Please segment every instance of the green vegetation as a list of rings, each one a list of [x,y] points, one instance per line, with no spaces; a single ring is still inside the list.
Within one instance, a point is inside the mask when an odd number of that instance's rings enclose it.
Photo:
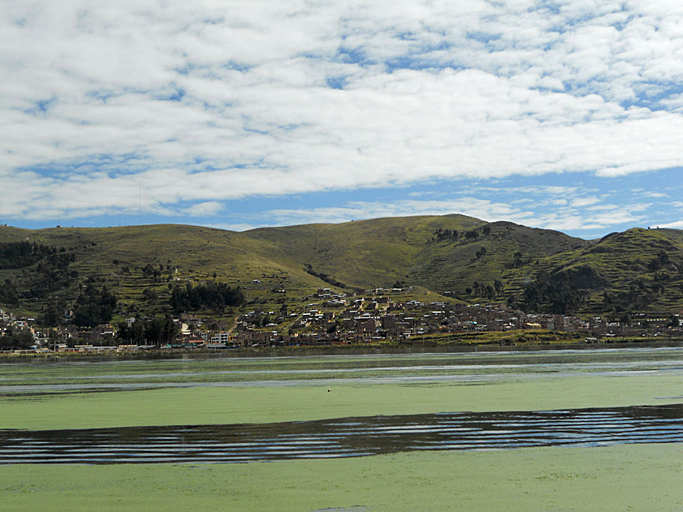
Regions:
[[[503,382],[478,383],[474,385],[456,384],[393,384],[359,385],[326,383],[322,385],[265,387],[252,386],[232,387],[204,387],[36,396],[0,398],[1,428],[55,429],[158,425],[256,423],[311,420],[341,417],[430,413],[446,411],[478,411],[553,410],[567,408],[612,407],[632,405],[657,405],[680,402],[681,377],[654,376],[605,378],[587,376],[564,379],[507,380]]]
[[[12,306],[19,306],[19,299],[16,286],[12,282],[10,279],[6,279],[4,283],[0,284],[0,303]]]
[[[244,301],[244,296],[239,288],[233,288],[223,283],[210,282],[205,285],[201,285],[193,287],[191,283],[187,283],[184,289],[178,286],[174,287],[171,294],[170,305],[174,313],[203,310],[209,308],[221,314],[227,306],[233,307],[241,305]]]
[[[25,465],[0,467],[0,511],[30,511],[73,512],[83,511],[130,512],[144,510],[192,511],[196,510],[283,511],[307,511],[334,510],[353,512],[471,511],[476,510],[511,512],[578,510],[582,511],[621,512],[627,510],[678,512],[683,504],[681,487],[683,451],[680,445],[632,445],[597,448],[557,448],[488,452],[421,452],[337,460],[308,460],[250,464],[184,465],[121,465],[99,466]]]
[[[56,253],[58,249],[40,244],[27,242],[10,242],[6,243],[0,243],[0,269],[18,269],[29,266],[43,259]]]
[[[107,323],[111,320],[117,301],[116,296],[108,291],[106,287],[98,289],[90,283],[79,296],[76,302],[74,314],[74,322],[78,327],[89,326],[94,326]]]
[[[0,339],[0,350],[6,350],[27,349],[34,345],[33,337],[29,331],[23,331],[16,333],[10,328]]]
[[[446,411],[542,410],[679,403],[683,377],[665,362],[681,357],[678,351],[605,351],[492,354],[430,354],[389,357],[385,355],[335,357],[246,359],[200,359],[102,362],[93,364],[36,362],[4,365],[2,385],[45,384],[49,389],[64,382],[110,382],[135,376],[142,385],[154,383],[155,375],[173,381],[177,387],[151,390],[32,395],[20,392],[0,397],[0,429],[60,429],[128,426],[257,423],[371,415],[413,414]],[[276,510],[288,511],[338,509],[350,511],[481,510],[504,511],[553,510],[636,510],[679,511],[683,503],[681,487],[683,448],[678,444],[647,444],[583,448],[537,448],[488,452],[437,451],[327,460],[299,460],[244,464],[178,465],[9,465],[0,467],[0,511],[109,511],[221,509],[247,511]],[[367,368],[366,378],[381,375],[387,366],[414,366],[416,376],[423,368],[451,364],[450,374],[465,366],[478,366],[482,372],[492,364],[504,372],[527,365],[538,365],[534,378],[525,379],[513,372],[496,381],[422,384],[385,384],[370,380],[342,384],[320,381],[313,371]],[[225,371],[240,371],[246,380],[238,387],[182,387],[194,382],[206,382]],[[289,372],[307,381],[296,385],[265,386],[250,379],[280,376]],[[670,369],[664,373],[631,371],[635,362]],[[586,376],[574,376],[575,368],[585,368]],[[573,365],[566,375],[554,370]],[[615,363],[623,364],[626,373],[615,370]],[[593,374],[611,370],[613,377]]]
[[[0,428],[54,429],[183,424],[265,423],[356,416],[432,413],[445,411],[548,410],[567,408],[609,407],[678,403],[683,382],[680,372],[659,373],[654,370],[671,367],[666,362],[681,356],[668,350],[651,352],[599,350],[595,351],[498,354],[444,354],[245,359],[233,358],[144,361],[112,361],[89,364],[74,362],[36,362],[5,365],[3,372],[4,384],[23,392],[0,397]],[[82,390],[62,391],[64,385],[85,385],[94,388]],[[636,362],[644,372],[633,374]],[[122,390],[101,390],[119,384]],[[42,389],[31,392],[31,385],[40,385]],[[230,383],[225,387],[216,387],[221,383]],[[453,380],[439,381],[444,376]],[[419,378],[412,381],[403,377]]]
[[[168,315],[164,318],[138,319],[130,325],[126,322],[120,322],[117,338],[126,344],[143,345],[156,345],[158,346],[174,342],[179,330],[178,326],[174,323],[172,318]]]
[[[476,302],[504,302],[527,311],[578,315],[601,314],[626,322],[635,313],[674,314],[683,309],[683,235],[677,230],[636,228],[589,242],[554,231],[529,228],[505,222],[488,223],[461,215],[377,219],[339,224],[322,224],[258,229],[241,233],[199,227],[166,225],[94,229],[60,228],[31,231],[0,226],[0,306],[47,319],[63,318],[88,284],[105,287],[118,298],[113,320],[139,315],[162,317],[169,313],[185,312],[206,314],[229,321],[238,314],[237,308],[276,312],[285,308],[297,312],[317,288],[331,287],[346,294],[375,287],[421,289],[441,294],[441,300]]]

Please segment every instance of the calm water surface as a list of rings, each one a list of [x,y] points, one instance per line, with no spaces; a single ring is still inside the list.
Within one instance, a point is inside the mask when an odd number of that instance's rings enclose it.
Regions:
[[[42,361],[0,364],[0,395],[35,393],[76,392],[99,390],[129,390],[171,387],[238,386],[288,386],[369,383],[425,383],[436,382],[471,383],[558,377],[620,375],[651,373],[683,375],[683,347],[668,348],[602,349],[521,352],[407,354],[258,358],[191,358],[167,360],[156,360],[84,362],[71,360],[51,362]]]
[[[364,417],[286,423],[194,426],[136,427],[100,429],[37,431],[0,430],[0,464],[31,463],[90,464],[143,463],[228,463],[298,459],[351,457],[423,450],[493,450],[553,446],[600,446],[630,443],[683,443],[683,405],[658,406],[525,412],[466,413],[446,413],[417,415]]]

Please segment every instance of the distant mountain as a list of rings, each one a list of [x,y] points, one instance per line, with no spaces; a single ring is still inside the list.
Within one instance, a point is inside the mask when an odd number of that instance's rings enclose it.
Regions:
[[[117,295],[116,315],[157,314],[168,312],[173,287],[218,282],[242,288],[248,307],[275,309],[302,301],[317,288],[330,287],[349,293],[375,287],[414,287],[422,293],[435,292],[454,300],[474,302],[505,302],[530,311],[621,316],[636,312],[679,313],[683,308],[683,231],[635,228],[590,242],[555,231],[531,228],[507,222],[490,223],[460,214],[376,219],[335,224],[314,224],[236,232],[192,226],[160,225],[113,228],[55,228],[34,231],[0,226],[0,306],[36,315],[71,309],[87,287],[106,288]]]

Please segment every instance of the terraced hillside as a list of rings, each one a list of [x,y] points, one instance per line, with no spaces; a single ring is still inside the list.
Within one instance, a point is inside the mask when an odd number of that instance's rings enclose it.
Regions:
[[[160,314],[167,311],[172,286],[201,283],[214,280],[243,288],[250,300],[259,300],[273,289],[286,289],[295,296],[304,295],[325,283],[306,272],[299,264],[284,257],[273,259],[269,255],[279,253],[267,243],[235,232],[190,226],[156,225],[152,226],[92,229],[60,228],[31,231],[0,227],[0,243],[24,241],[50,246],[74,255],[75,261],[69,265],[68,272],[74,275],[67,286],[56,286],[43,294],[37,285],[55,273],[40,262],[21,268],[0,268],[0,284],[8,279],[15,284],[21,299],[20,310],[39,315],[49,303],[60,303],[60,307],[73,303],[85,285],[92,284],[98,287],[106,286],[118,295],[121,315],[130,315],[140,312],[147,314]]]
[[[433,290],[453,290],[461,294],[474,282],[491,283],[496,279],[509,279],[516,274],[509,269],[515,268],[515,253],[520,253],[521,264],[566,251],[587,246],[591,243],[555,231],[535,229],[504,222],[490,223],[460,215],[376,219],[332,225],[312,225],[254,230],[244,233],[252,237],[269,241],[290,257],[308,265],[315,273],[322,273],[350,286],[367,287],[372,285],[386,287],[398,282],[421,285]]]
[[[653,230],[634,228],[621,233],[610,234],[593,245],[582,250],[566,253],[547,259],[545,266],[553,276],[566,275],[591,292],[582,310],[593,313],[631,311],[681,312],[683,302],[683,239],[681,231],[659,229]]]
[[[338,224],[317,224],[236,232],[192,226],[163,225],[92,229],[67,227],[32,231],[0,226],[0,307],[41,315],[51,304],[61,309],[71,307],[87,285],[109,288],[119,297],[116,314],[120,317],[137,314],[162,314],[168,312],[172,287],[211,282],[241,287],[246,297],[246,307],[279,308],[304,299],[318,288],[329,287],[349,293],[373,287],[412,286],[416,293],[437,292],[452,299],[472,302],[503,301],[530,310],[586,314],[605,313],[621,315],[637,312],[679,313],[683,308],[683,232],[675,230],[648,230],[636,228],[595,241],[582,240],[555,231],[535,229],[506,222],[490,223],[460,215],[376,219]],[[29,242],[28,254],[18,257],[16,242]],[[13,247],[3,260],[1,247]]]

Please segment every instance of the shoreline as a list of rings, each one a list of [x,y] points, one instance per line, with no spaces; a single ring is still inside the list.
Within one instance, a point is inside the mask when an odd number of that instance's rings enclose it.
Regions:
[[[509,344],[492,342],[484,343],[412,344],[353,345],[335,346],[299,346],[215,349],[181,348],[148,348],[140,350],[119,352],[109,349],[105,352],[96,348],[89,351],[77,352],[49,352],[17,351],[0,353],[0,364],[38,360],[49,361],[70,359],[91,361],[124,360],[182,359],[191,356],[199,359],[305,357],[349,355],[414,354],[439,353],[447,354],[470,353],[540,352],[598,350],[646,348],[674,348],[683,346],[683,339],[672,338],[658,341],[636,339],[627,341],[578,342],[574,340],[547,342],[532,342]]]

